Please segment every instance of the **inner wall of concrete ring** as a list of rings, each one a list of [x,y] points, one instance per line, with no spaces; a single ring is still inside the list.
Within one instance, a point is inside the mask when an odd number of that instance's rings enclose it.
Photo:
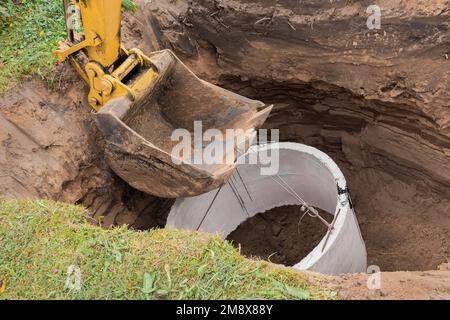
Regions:
[[[361,235],[355,213],[351,207],[351,201],[347,193],[339,194],[338,187],[343,190],[347,189],[346,181],[341,171],[331,158],[319,150],[305,145],[294,143],[276,143],[260,146],[253,146],[245,156],[247,161],[253,152],[262,155],[279,152],[279,168],[278,175],[308,204],[326,211],[333,215],[334,227],[331,232],[324,234],[322,240],[309,254],[293,267],[300,270],[307,270],[334,275],[344,273],[362,272],[366,271],[367,258],[365,245]],[[276,176],[262,175],[260,166],[252,164],[238,164],[238,170],[245,184],[244,185],[236,172],[232,180],[246,208],[240,204],[229,183],[221,189],[214,203],[210,206],[218,190],[214,190],[202,195],[190,198],[179,198],[172,208],[167,221],[167,227],[194,230],[200,230],[212,233],[218,233],[221,237],[225,238],[248,218],[276,207],[300,204],[298,200],[273,180]],[[318,219],[316,223],[321,223]]]

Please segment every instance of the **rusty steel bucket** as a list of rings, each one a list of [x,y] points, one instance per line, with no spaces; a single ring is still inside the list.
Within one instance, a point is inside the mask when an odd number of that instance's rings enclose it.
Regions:
[[[158,77],[137,96],[143,97],[134,101],[129,97],[110,100],[95,116],[95,120],[105,139],[106,144],[105,151],[106,160],[114,172],[134,188],[146,193],[166,198],[189,197],[205,193],[225,184],[235,168],[235,161],[212,164],[195,164],[191,161],[174,162],[173,148],[180,142],[172,140],[172,133],[177,129],[185,129],[194,135],[194,121],[202,121],[203,130],[216,129],[225,134],[226,129],[241,129],[235,138],[239,141],[246,141],[243,152],[249,147],[249,142],[255,135],[256,129],[264,123],[272,108],[260,102],[243,97],[200,79],[191,71],[168,49],[152,53],[149,57]],[[192,141],[192,154],[195,145]],[[132,85],[134,79],[128,79]],[[207,144],[201,146],[206,149]]]

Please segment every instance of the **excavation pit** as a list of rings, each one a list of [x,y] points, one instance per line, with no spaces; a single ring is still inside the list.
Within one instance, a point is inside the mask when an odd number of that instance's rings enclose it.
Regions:
[[[302,259],[318,245],[328,230],[325,224],[313,217],[303,212],[300,206],[289,206],[277,207],[256,215],[246,220],[235,230],[228,235],[226,239],[239,249],[242,254],[248,257],[260,258],[271,262],[288,266],[292,266]],[[331,224],[333,215],[323,211],[320,214]]]
[[[187,21],[195,26],[181,30],[176,15],[161,14],[160,10],[179,8],[180,2],[162,5],[156,0],[145,6],[145,17],[137,23],[134,16],[127,16],[127,25],[123,31],[129,47],[149,45],[145,52],[162,49],[154,44],[175,48],[185,53],[184,62],[205,79],[234,92],[276,106],[265,126],[280,129],[280,139],[314,146],[330,155],[342,170],[351,189],[359,224],[368,252],[368,264],[379,266],[382,271],[434,270],[447,261],[450,253],[449,138],[447,127],[448,75],[443,67],[440,46],[431,35],[420,47],[407,33],[413,26],[418,34],[444,34],[446,29],[436,30],[433,26],[448,22],[446,15],[432,16],[434,9],[425,14],[428,18],[419,25],[409,18],[425,13],[422,8],[403,10],[404,16],[389,25],[402,37],[393,42],[403,53],[392,55],[383,42],[370,41],[360,54],[346,55],[348,40],[359,36],[361,28],[349,29],[347,25],[355,19],[352,15],[334,15],[333,26],[340,25],[336,37],[329,37],[329,19],[316,21],[313,33],[308,19],[302,19],[305,12],[312,17],[317,14],[317,6],[310,7],[293,5],[298,12],[291,18],[306,22],[304,26],[295,24],[296,32],[282,19],[278,18],[256,34],[249,25],[272,11],[272,4],[245,7],[252,10],[229,10],[226,17],[227,32],[216,32],[218,17],[207,14],[208,2],[194,2],[182,7],[193,12]],[[125,224],[135,229],[149,229],[164,226],[172,202],[138,192],[115,176],[104,163],[103,142],[90,118],[82,82],[69,67],[62,65],[56,75],[62,90],[50,91],[39,82],[29,82],[0,99],[0,168],[0,192],[2,197],[25,198],[45,198],[82,204],[106,227]],[[378,50],[375,56],[392,62],[383,67],[374,59],[370,50]],[[154,32],[159,39],[149,43]],[[344,4],[340,10],[349,11],[348,6]],[[413,55],[413,63],[419,68],[410,68]],[[159,10],[151,14],[152,6]],[[228,6],[241,5],[238,1]],[[282,7],[292,7],[286,3]]]
[[[327,155],[316,149],[305,145],[292,143],[281,143],[252,147],[245,157],[250,157],[255,154],[279,152],[279,170],[277,176],[261,174],[261,168],[246,161],[238,166],[237,173],[224,187],[196,197],[178,199],[172,208],[168,218],[167,227],[172,227],[218,233],[225,239],[244,222],[262,212],[285,206],[294,206],[299,204],[298,195],[310,206],[332,213],[331,232],[327,230],[321,234],[320,241],[306,256],[289,264],[300,270],[311,270],[328,274],[336,274],[352,272],[363,272],[366,268],[366,250],[350,200],[345,179],[338,167]]]

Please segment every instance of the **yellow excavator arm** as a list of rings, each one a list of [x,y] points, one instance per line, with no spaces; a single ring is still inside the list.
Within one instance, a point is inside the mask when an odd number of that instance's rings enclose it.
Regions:
[[[70,59],[76,69],[89,85],[88,103],[96,112],[94,116],[98,127],[104,136],[106,160],[114,172],[134,188],[150,194],[168,198],[199,195],[224,185],[234,171],[235,163],[229,163],[229,153],[233,152],[234,160],[237,156],[234,149],[223,154],[223,158],[213,164],[196,163],[190,159],[178,159],[173,151],[177,143],[172,138],[174,132],[181,127],[191,133],[195,132],[195,123],[202,123],[203,130],[214,129],[223,133],[230,129],[237,133],[230,138],[241,143],[238,147],[245,153],[256,133],[255,128],[263,124],[271,110],[262,103],[238,95],[200,79],[183,64],[171,50],[164,50],[151,53],[147,56],[138,49],[127,50],[120,42],[121,16],[121,0],[64,0],[68,30],[68,42],[54,53],[60,61]],[[79,12],[83,32],[78,32],[70,24],[73,12]],[[188,154],[196,154],[193,144]]]
[[[100,63],[103,67],[107,68],[113,65],[119,59],[120,53],[120,39],[121,17],[121,0],[65,0],[65,5],[66,11],[76,8],[80,11],[82,19],[82,23],[84,30],[85,40],[69,49],[63,50],[59,50],[55,52],[59,60],[63,61],[71,54],[82,49],[85,49],[90,60]],[[71,18],[66,14],[66,20]],[[69,23],[66,23],[70,32]]]
[[[135,89],[126,85],[121,81],[136,68],[146,66],[151,67],[151,60],[137,49],[127,50],[121,46],[120,38],[121,20],[121,0],[64,0],[69,45],[64,48],[53,51],[60,63],[70,57],[76,69],[89,84],[91,90],[88,97],[89,105],[98,112],[106,103],[112,99],[128,95],[132,100],[136,99],[136,95],[140,92],[142,87],[148,86],[157,76],[156,72],[150,68],[146,73],[141,75],[140,82],[134,84]],[[82,24],[84,30],[82,40],[75,41],[74,31],[71,27],[71,16],[73,10],[79,11]],[[75,54],[83,51],[89,61],[86,65],[81,65]]]

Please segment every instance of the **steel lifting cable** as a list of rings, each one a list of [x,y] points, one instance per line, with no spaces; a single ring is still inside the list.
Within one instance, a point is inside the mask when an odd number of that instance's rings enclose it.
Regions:
[[[248,218],[249,216],[250,218],[248,211],[246,207],[243,199],[239,193],[239,192],[234,182],[233,181],[233,176],[231,176],[229,181],[229,185],[231,189],[236,197],[241,207],[245,212]]]
[[[238,201],[241,207],[245,212],[247,216],[249,218],[249,214],[245,206],[245,204],[236,187],[232,181],[230,176],[230,180],[228,184]],[[196,230],[198,231],[201,227],[206,218],[210,211],[219,194],[223,187],[224,186],[221,186],[216,193],[211,202],[209,206],[201,220]]]
[[[304,213],[299,220],[298,227],[298,233],[299,231],[299,227],[302,220],[306,214],[314,218],[318,218],[322,223],[326,225],[330,232],[333,228],[333,224],[328,223],[319,213],[315,208],[307,204],[307,202],[301,198],[295,190],[277,173],[276,176],[281,182],[275,179],[274,176],[270,176],[271,179],[279,185],[287,192],[297,200],[301,203],[301,209]],[[232,180],[233,176],[231,176],[229,183],[230,188],[235,195],[241,207],[246,213],[249,218],[249,214],[245,206],[244,200],[240,197],[239,192],[237,188]],[[220,187],[211,202],[197,229],[199,230],[219,194],[223,187]],[[240,179],[245,189],[249,196],[249,198],[253,200],[247,187],[242,177],[238,170],[237,172]],[[243,155],[236,147],[235,151],[241,156]],[[254,164],[260,169],[263,169],[258,163]],[[252,149],[253,145],[249,147]]]
[[[245,189],[251,201],[254,201],[253,198],[250,193],[240,173],[238,168],[236,166],[236,172],[239,177],[239,178]]]
[[[309,205],[308,205],[306,201],[302,199],[294,189],[277,173],[275,176],[279,179],[282,183],[281,183],[274,178],[274,176],[270,176],[272,180],[279,184],[282,188],[299,201],[302,206],[301,209],[307,214],[314,218],[318,218],[321,222],[327,226],[327,228],[332,228],[332,225],[325,220],[319,213],[316,209]],[[259,168],[261,169],[261,165],[255,164]],[[249,148],[252,149],[252,146]],[[299,223],[301,222],[300,220]]]
[[[211,202],[208,208],[198,226],[196,230],[198,231],[206,218],[206,217],[208,214],[213,205],[219,194],[222,189],[223,186],[221,186],[216,193]]]
[[[291,192],[289,189],[293,190],[291,186],[285,181],[282,178],[279,174],[275,174],[280,180],[284,182],[285,186],[279,182],[272,176],[271,175],[271,179],[281,186],[284,189],[291,195],[299,201],[302,206],[301,208],[302,212],[304,212],[310,216],[314,218],[317,218],[324,224],[329,228],[330,224],[323,218],[315,208],[307,204],[295,191]]]

